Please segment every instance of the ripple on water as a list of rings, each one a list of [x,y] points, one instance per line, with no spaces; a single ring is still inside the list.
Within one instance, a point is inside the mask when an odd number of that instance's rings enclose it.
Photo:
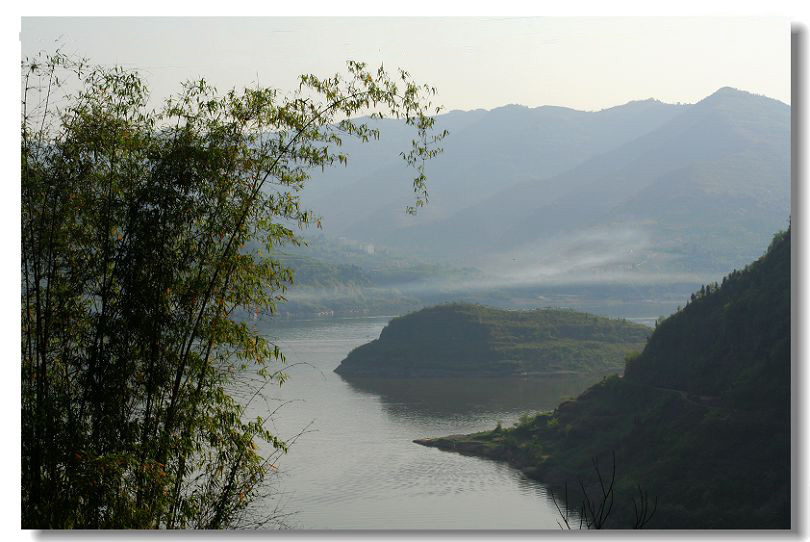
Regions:
[[[285,400],[301,400],[284,409],[275,424],[280,435],[292,435],[311,424],[309,433],[304,434],[280,462],[282,472],[277,485],[284,498],[269,499],[268,506],[281,503],[285,513],[294,513],[292,526],[323,529],[556,528],[556,512],[538,485],[502,463],[445,452],[411,443],[414,438],[477,431],[493,426],[499,420],[515,420],[522,412],[504,407],[499,401],[469,401],[469,388],[465,392],[463,405],[454,407],[452,394],[446,398],[449,404],[435,404],[432,389],[413,403],[410,395],[424,387],[418,382],[403,390],[389,389],[386,395],[352,386],[331,371],[352,348],[378,336],[386,320],[320,321],[299,326],[291,322],[274,330],[291,364],[302,361],[312,365],[292,367],[292,380],[275,394]]]

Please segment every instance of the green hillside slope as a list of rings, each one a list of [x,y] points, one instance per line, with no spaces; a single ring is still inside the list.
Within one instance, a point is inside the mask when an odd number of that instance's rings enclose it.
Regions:
[[[658,510],[649,528],[790,528],[790,231],[777,235],[765,255],[742,271],[732,273],[718,286],[707,288],[696,294],[687,307],[660,323],[641,354],[629,362],[624,378],[610,377],[550,413],[538,415],[511,429],[422,441],[426,445],[507,460],[539,479],[555,485],[594,477],[590,458],[616,456],[617,490],[610,526],[626,527],[633,516],[632,499],[639,485],[659,500]],[[574,491],[570,505],[580,505]]]
[[[432,307],[392,320],[382,332],[380,338],[354,349],[335,371],[342,375],[408,377],[434,376],[537,375],[556,373],[607,372],[621,370],[627,352],[641,349],[650,332],[650,328],[623,320],[610,319],[564,309],[541,309],[530,311],[505,311],[477,305],[461,304],[448,304]]]

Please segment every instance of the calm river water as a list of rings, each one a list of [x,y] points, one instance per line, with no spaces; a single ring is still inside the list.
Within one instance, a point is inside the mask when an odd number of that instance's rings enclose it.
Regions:
[[[265,335],[276,340],[287,356],[289,381],[280,388],[268,388],[264,394],[267,401],[253,409],[253,414],[266,415],[268,410],[285,403],[273,418],[273,430],[284,439],[306,430],[279,462],[273,497],[267,500],[267,507],[279,507],[289,527],[303,529],[558,529],[556,511],[543,486],[504,464],[445,452],[411,443],[416,438],[480,431],[493,428],[499,421],[508,426],[525,413],[554,408],[563,397],[576,395],[599,378],[559,378],[552,381],[517,379],[491,379],[345,380],[332,371],[352,348],[378,337],[389,317],[272,322]]]

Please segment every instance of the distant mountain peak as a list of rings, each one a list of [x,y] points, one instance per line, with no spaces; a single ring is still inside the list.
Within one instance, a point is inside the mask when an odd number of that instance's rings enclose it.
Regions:
[[[645,99],[632,100],[623,105],[640,104],[644,104],[663,103],[662,101],[652,97]]]
[[[752,95],[752,93],[743,90],[728,86],[724,86],[715,91],[712,95],[735,94]]]
[[[666,107],[672,107],[676,104],[669,104],[655,98],[651,97],[650,98],[644,99],[632,100],[620,105],[608,107],[597,111],[599,113],[615,111],[630,110],[638,109],[638,110],[661,106]]]
[[[719,89],[710,95],[696,103],[695,105],[707,104],[712,105],[741,101],[758,102],[763,103],[787,105],[780,101],[770,97],[727,86]]]
[[[509,103],[511,104],[506,104],[502,106],[492,109],[492,111],[503,110],[527,110],[531,109],[527,106],[522,104]]]

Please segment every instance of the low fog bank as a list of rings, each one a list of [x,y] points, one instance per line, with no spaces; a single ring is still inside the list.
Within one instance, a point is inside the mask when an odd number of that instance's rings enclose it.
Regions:
[[[557,276],[540,281],[526,278],[483,276],[478,279],[455,281],[444,279],[412,281],[386,287],[338,287],[328,288],[294,287],[288,293],[286,303],[279,307],[280,313],[288,317],[313,316],[383,315],[403,314],[423,307],[441,303],[461,301],[509,309],[529,309],[547,307],[562,307],[606,316],[626,318],[650,325],[659,317],[669,315],[685,303],[691,293],[710,280],[702,281],[700,276],[689,274],[665,274],[621,273],[606,273]]]
[[[565,307],[607,316],[627,318],[647,323],[673,312],[701,285],[721,280],[731,269],[721,272],[683,269],[674,256],[655,243],[650,234],[640,227],[621,225],[611,228],[587,229],[537,240],[518,249],[480,256],[472,268],[428,264],[369,245],[355,246],[345,240],[335,243],[323,238],[298,254],[312,258],[290,261],[291,266],[298,271],[295,285],[286,294],[287,302],[279,305],[279,313],[288,317],[354,315],[382,315],[401,314],[434,304],[461,301],[512,309],[528,309],[542,307]],[[341,249],[327,253],[326,247]]]

